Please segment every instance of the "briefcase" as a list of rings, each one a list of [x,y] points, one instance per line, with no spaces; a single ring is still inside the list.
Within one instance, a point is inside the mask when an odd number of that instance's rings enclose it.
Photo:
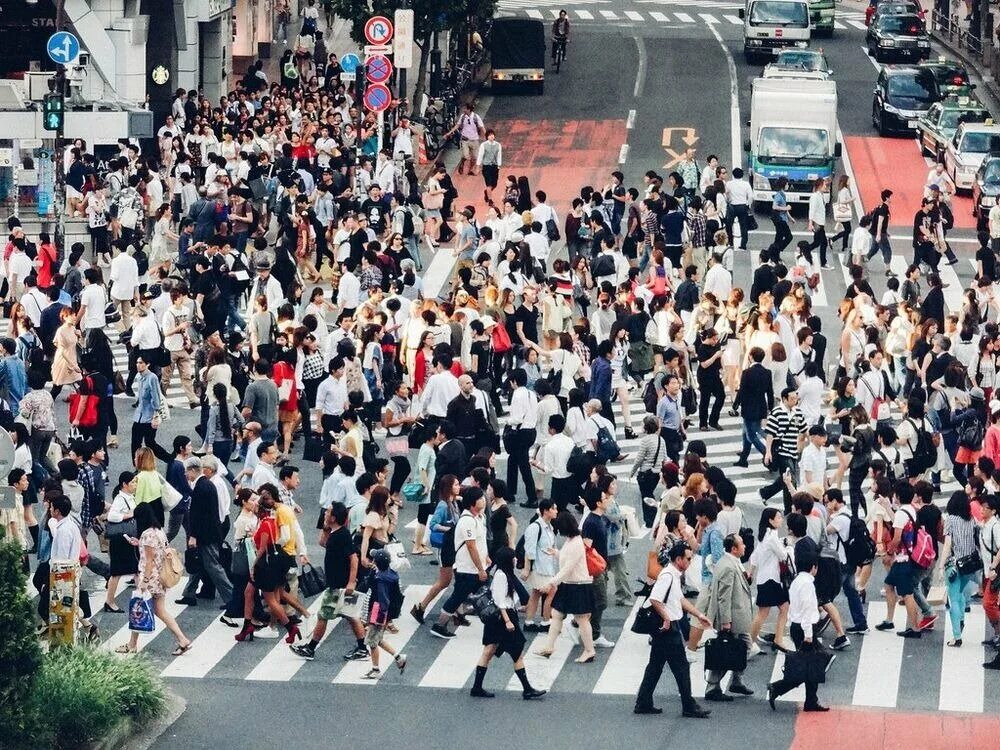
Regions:
[[[714,638],[707,641],[705,645],[705,669],[715,672],[723,672],[730,671],[741,672],[747,668],[747,648],[743,640],[731,632],[721,631]]]
[[[824,651],[813,649],[788,652],[785,657],[784,670],[784,678],[795,683],[809,682],[820,684],[825,682],[825,676],[830,657]]]
[[[304,597],[311,597],[320,593],[326,589],[326,584],[325,577],[322,572],[311,565],[307,564],[302,569],[299,575],[298,580],[299,590]]]

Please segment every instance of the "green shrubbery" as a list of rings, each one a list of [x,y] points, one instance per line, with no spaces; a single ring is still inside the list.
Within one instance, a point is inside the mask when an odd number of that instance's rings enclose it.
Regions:
[[[142,721],[162,713],[165,701],[163,683],[142,658],[119,659],[108,653],[84,646],[58,648],[43,656],[34,633],[32,604],[24,592],[24,575],[20,569],[20,545],[0,538],[0,649],[0,748],[76,748],[103,737],[125,716]]]

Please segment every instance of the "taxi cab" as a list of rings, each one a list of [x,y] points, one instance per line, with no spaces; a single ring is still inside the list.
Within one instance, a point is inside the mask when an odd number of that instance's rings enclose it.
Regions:
[[[932,71],[941,94],[945,96],[973,96],[973,92],[976,87],[970,80],[967,68],[963,64],[948,60],[941,56],[937,60],[921,62],[918,66]]]
[[[958,191],[972,190],[976,174],[985,157],[992,152],[1000,151],[1000,125],[995,125],[991,119],[983,123],[966,123],[960,124],[944,152],[944,163],[946,171],[952,179]]]
[[[866,44],[869,55],[878,63],[894,58],[921,60],[926,59],[930,53],[930,39],[918,15],[885,15],[877,14],[868,28],[866,38]]]
[[[991,116],[988,110],[976,100],[968,97],[956,97],[952,96],[932,105],[917,121],[917,132],[923,155],[930,156],[937,161],[941,160],[948,144],[954,136],[959,125],[966,122],[973,123],[985,122]]]
[[[972,189],[973,209],[973,215],[977,220],[977,226],[980,230],[984,229],[990,209],[1000,200],[1000,153],[992,153],[984,158],[976,174]]]
[[[806,77],[827,80],[832,77],[832,70],[822,50],[814,49],[801,49],[795,48],[780,51],[773,62],[764,67],[763,77]]]

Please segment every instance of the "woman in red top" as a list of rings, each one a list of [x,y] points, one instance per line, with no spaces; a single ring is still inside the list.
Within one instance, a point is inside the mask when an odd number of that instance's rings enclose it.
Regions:
[[[56,249],[50,238],[49,234],[42,231],[39,235],[39,245],[37,254],[34,263],[36,271],[37,283],[37,287],[42,290],[48,289],[52,284],[53,267],[56,261],[57,255]]]
[[[276,360],[272,370],[272,378],[278,390],[279,396],[279,410],[278,414],[283,440],[283,451],[286,456],[290,453],[292,446],[292,438],[301,418],[299,413],[298,396],[294,362],[296,357],[296,352],[293,348],[287,351],[280,351],[276,356]],[[279,334],[279,342],[284,336]]]
[[[415,356],[414,375],[414,382],[413,387],[414,393],[418,393],[422,392],[430,373],[430,365],[433,357],[434,345],[434,333],[428,330],[421,335],[420,346]]]

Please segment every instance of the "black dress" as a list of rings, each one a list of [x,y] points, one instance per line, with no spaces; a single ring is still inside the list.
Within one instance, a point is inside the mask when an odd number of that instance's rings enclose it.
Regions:
[[[109,536],[110,576],[119,576],[136,575],[138,568],[138,549],[125,540],[123,535]]]

